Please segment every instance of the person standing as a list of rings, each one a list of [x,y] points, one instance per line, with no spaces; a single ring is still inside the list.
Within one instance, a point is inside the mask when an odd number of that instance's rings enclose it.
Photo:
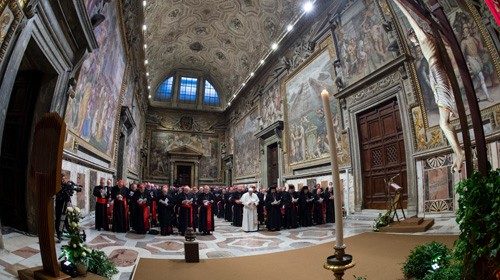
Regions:
[[[259,203],[257,207],[257,210],[259,225],[264,225],[265,223],[265,206],[266,190],[261,188],[257,194],[257,195],[259,199]]]
[[[239,187],[238,190],[233,193],[232,198],[233,205],[232,218],[232,225],[237,227],[241,227],[242,225],[243,206],[240,199],[243,193],[243,187]]]
[[[136,205],[136,212],[135,216],[137,220],[134,224],[136,233],[141,234],[145,234],[150,228],[150,224],[149,215],[150,217],[149,209],[149,205],[151,199],[149,195],[146,191],[144,184],[141,184],[138,189],[138,190],[134,195],[134,201]]]
[[[136,228],[135,223],[137,220],[136,215],[137,211],[136,210],[137,204],[135,200],[134,195],[137,191],[137,185],[138,184],[135,183],[131,184],[127,193],[127,204],[129,207],[129,212],[130,228],[135,229]]]
[[[123,179],[117,181],[117,185],[112,188],[112,193],[111,195],[113,199],[113,221],[112,228],[114,232],[127,232],[129,228],[128,219],[128,206],[126,196],[129,190],[125,187],[125,183]]]
[[[315,194],[314,195],[314,224],[316,225],[320,225],[324,224],[325,206],[324,195],[322,189],[318,187]]]
[[[243,206],[243,210],[242,229],[246,232],[254,232],[258,231],[258,222],[257,207],[259,203],[259,198],[254,192],[254,188],[250,187],[246,193],[244,193],[240,200],[241,200]]]
[[[285,208],[285,220],[284,227],[288,229],[298,228],[298,198],[296,192],[295,194],[295,189],[294,185],[289,185],[288,188],[288,192],[284,193],[283,196],[282,200]]]
[[[267,229],[271,231],[279,231],[281,227],[281,198],[276,190],[276,186],[272,186],[267,196],[265,201],[267,214]]]
[[[110,194],[107,188],[104,184],[106,179],[102,178],[101,177],[99,185],[94,187],[93,191],[93,195],[94,195],[96,199],[95,210],[95,229],[99,231],[103,230],[109,230],[108,220],[107,213],[108,201]]]
[[[199,232],[205,235],[209,235],[214,229],[214,213],[213,209],[214,201],[214,195],[210,191],[210,187],[206,186],[201,188],[198,194],[199,216]]]
[[[314,199],[309,191],[308,186],[304,186],[301,191],[299,197],[299,202],[298,200],[299,205],[298,209],[299,211],[299,215],[300,225],[303,227],[308,227],[312,225],[312,203]]]
[[[333,187],[334,186],[330,185],[325,193],[326,209],[326,223],[335,223],[334,206],[334,200]]]
[[[183,192],[178,196],[179,207],[178,226],[179,231],[180,235],[184,236],[187,228],[189,227],[193,227],[194,216],[193,209],[193,197],[190,191],[189,187],[186,186],[182,188]]]
[[[169,190],[169,186],[167,185],[162,187],[161,193],[158,197],[158,213],[160,228],[160,232],[163,236],[167,235],[171,235],[173,232],[173,227],[172,222],[174,219],[174,198]]]

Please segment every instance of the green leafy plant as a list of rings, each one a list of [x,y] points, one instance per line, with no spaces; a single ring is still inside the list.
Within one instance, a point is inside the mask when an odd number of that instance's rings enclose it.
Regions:
[[[461,279],[462,270],[462,266],[459,264],[452,264],[452,265],[445,267],[442,268],[432,272],[430,272],[422,279],[425,280],[456,280]]]
[[[485,177],[476,171],[470,178],[463,180],[457,185],[457,192],[459,196],[458,203],[459,206],[456,220],[459,225],[461,232],[455,246],[455,258],[463,260],[463,270],[465,279],[494,279],[493,272],[500,266],[500,169],[495,170],[490,170]]]
[[[114,263],[110,261],[104,252],[99,250],[93,250],[89,257],[88,266],[88,270],[91,272],[106,278],[110,279],[114,274],[119,273]]]
[[[367,280],[366,276],[359,276],[353,275],[355,279],[356,280]]]
[[[451,250],[447,248],[444,244],[436,242],[433,242],[426,244],[415,247],[411,252],[406,261],[403,265],[403,272],[406,278],[410,279],[413,278],[418,280],[423,279],[428,274],[441,269],[449,266],[451,258]]]
[[[378,232],[381,227],[384,227],[390,224],[393,220],[390,216],[391,212],[389,211],[388,210],[385,214],[379,213],[379,215],[377,219],[375,219],[375,222],[373,226],[372,225],[373,231]]]

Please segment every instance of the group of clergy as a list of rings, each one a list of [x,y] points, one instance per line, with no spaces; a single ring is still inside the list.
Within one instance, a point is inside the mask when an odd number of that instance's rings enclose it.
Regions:
[[[254,186],[214,187],[204,186],[191,188],[187,186],[178,187],[160,186],[151,183],[131,184],[127,187],[124,180],[118,180],[114,187],[111,180],[106,180],[102,178],[99,185],[94,187],[93,194],[96,198],[95,217],[95,229],[100,230],[111,230],[115,232],[127,232],[131,230],[139,234],[152,233],[151,228],[159,227],[161,235],[169,235],[174,233],[174,227],[183,236],[189,227],[204,235],[210,234],[215,230],[214,221],[215,216],[230,222],[233,226],[240,227],[247,232],[258,231],[261,225],[266,225],[267,229],[271,231],[316,225],[334,222],[333,191],[331,187],[325,190],[318,185],[310,192],[308,187],[304,187],[297,193],[293,185],[289,185],[287,190],[277,187],[256,190]]]

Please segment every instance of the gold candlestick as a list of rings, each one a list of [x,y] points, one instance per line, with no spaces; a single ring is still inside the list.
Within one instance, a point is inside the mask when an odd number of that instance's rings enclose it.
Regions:
[[[342,205],[341,198],[340,177],[338,165],[337,150],[336,151],[337,145],[335,136],[335,132],[333,124],[333,116],[330,108],[329,95],[328,91],[324,89],[321,94],[326,122],[331,161],[332,175],[332,179],[334,187],[335,220],[336,230],[335,255],[329,256],[326,263],[324,264],[324,268],[330,270],[334,273],[335,279],[340,280],[342,279],[345,270],[351,268],[356,264],[352,262],[352,256],[345,254],[345,247],[343,239],[343,228]]]

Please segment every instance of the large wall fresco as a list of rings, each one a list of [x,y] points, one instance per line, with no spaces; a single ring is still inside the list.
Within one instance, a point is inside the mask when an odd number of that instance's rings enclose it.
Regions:
[[[283,107],[282,98],[280,92],[279,83],[275,83],[261,98],[261,116],[260,124],[261,128],[265,128],[277,121],[283,120]]]
[[[286,100],[286,120],[285,124],[287,135],[288,158],[290,165],[304,164],[328,157],[329,147],[327,140],[327,134],[322,103],[320,93],[324,87],[333,93],[333,59],[329,46],[315,54],[315,55],[284,82],[283,87]],[[349,159],[347,136],[342,134],[342,126],[340,118],[340,111],[337,100],[332,98],[331,104],[333,116],[333,120],[337,134],[339,158],[340,164],[345,164]]]
[[[127,161],[126,165],[128,170],[138,175],[140,171],[141,165],[141,150],[143,146],[143,142],[145,131],[145,127],[144,118],[138,105],[136,105],[131,107],[133,111],[133,116],[136,126],[133,130],[130,136],[129,141],[127,148]],[[138,104],[135,95],[133,98],[134,102],[133,104]]]
[[[480,108],[482,110],[490,108],[500,104],[500,84],[498,75],[493,63],[492,55],[499,56],[487,48],[483,35],[490,36],[485,29],[483,33],[465,7],[460,6],[455,0],[445,0],[439,2],[443,7],[458,40],[460,44],[468,65],[472,77]],[[421,104],[423,107],[422,116],[427,122],[424,124],[428,127],[434,127],[439,125],[439,112],[430,85],[428,64],[423,55],[419,46],[415,46],[408,41],[412,54],[415,58],[416,73],[421,91]],[[407,30],[410,28],[409,24],[397,7],[393,5],[399,21],[403,26],[403,30]],[[461,89],[462,99],[464,103],[466,110],[468,110],[468,104],[458,70],[456,72]],[[456,65],[453,69],[459,69]]]
[[[236,178],[238,178],[255,175],[258,171],[259,161],[259,143],[255,135],[258,129],[258,116],[259,114],[257,109],[253,109],[250,113],[238,121],[234,128],[234,133],[233,137],[234,141],[234,174]]]
[[[148,166],[149,176],[156,178],[168,178],[170,169],[168,159],[168,152],[181,147],[187,147],[202,154],[199,165],[200,179],[215,179],[219,178],[220,170],[219,157],[219,137],[215,134],[208,134],[171,131],[152,131],[150,140],[149,161]]]
[[[82,65],[78,79],[75,98],[69,100],[66,115],[66,121],[69,130],[73,132],[100,152],[109,157],[113,157],[113,142],[115,127],[115,122],[119,109],[120,92],[125,69],[125,55],[118,22],[117,1],[112,1],[106,5],[101,12],[105,15],[106,19],[94,30],[99,47],[91,53]],[[92,15],[99,0],[92,0],[86,4]]]
[[[335,30],[335,35],[337,39],[339,55],[341,66],[341,70],[339,74],[342,78],[345,87],[350,85],[365,77],[395,58],[393,54],[387,50],[389,43],[389,38],[382,25],[383,21],[374,1],[368,0],[357,0],[351,2],[350,6],[341,14],[341,26]]]

